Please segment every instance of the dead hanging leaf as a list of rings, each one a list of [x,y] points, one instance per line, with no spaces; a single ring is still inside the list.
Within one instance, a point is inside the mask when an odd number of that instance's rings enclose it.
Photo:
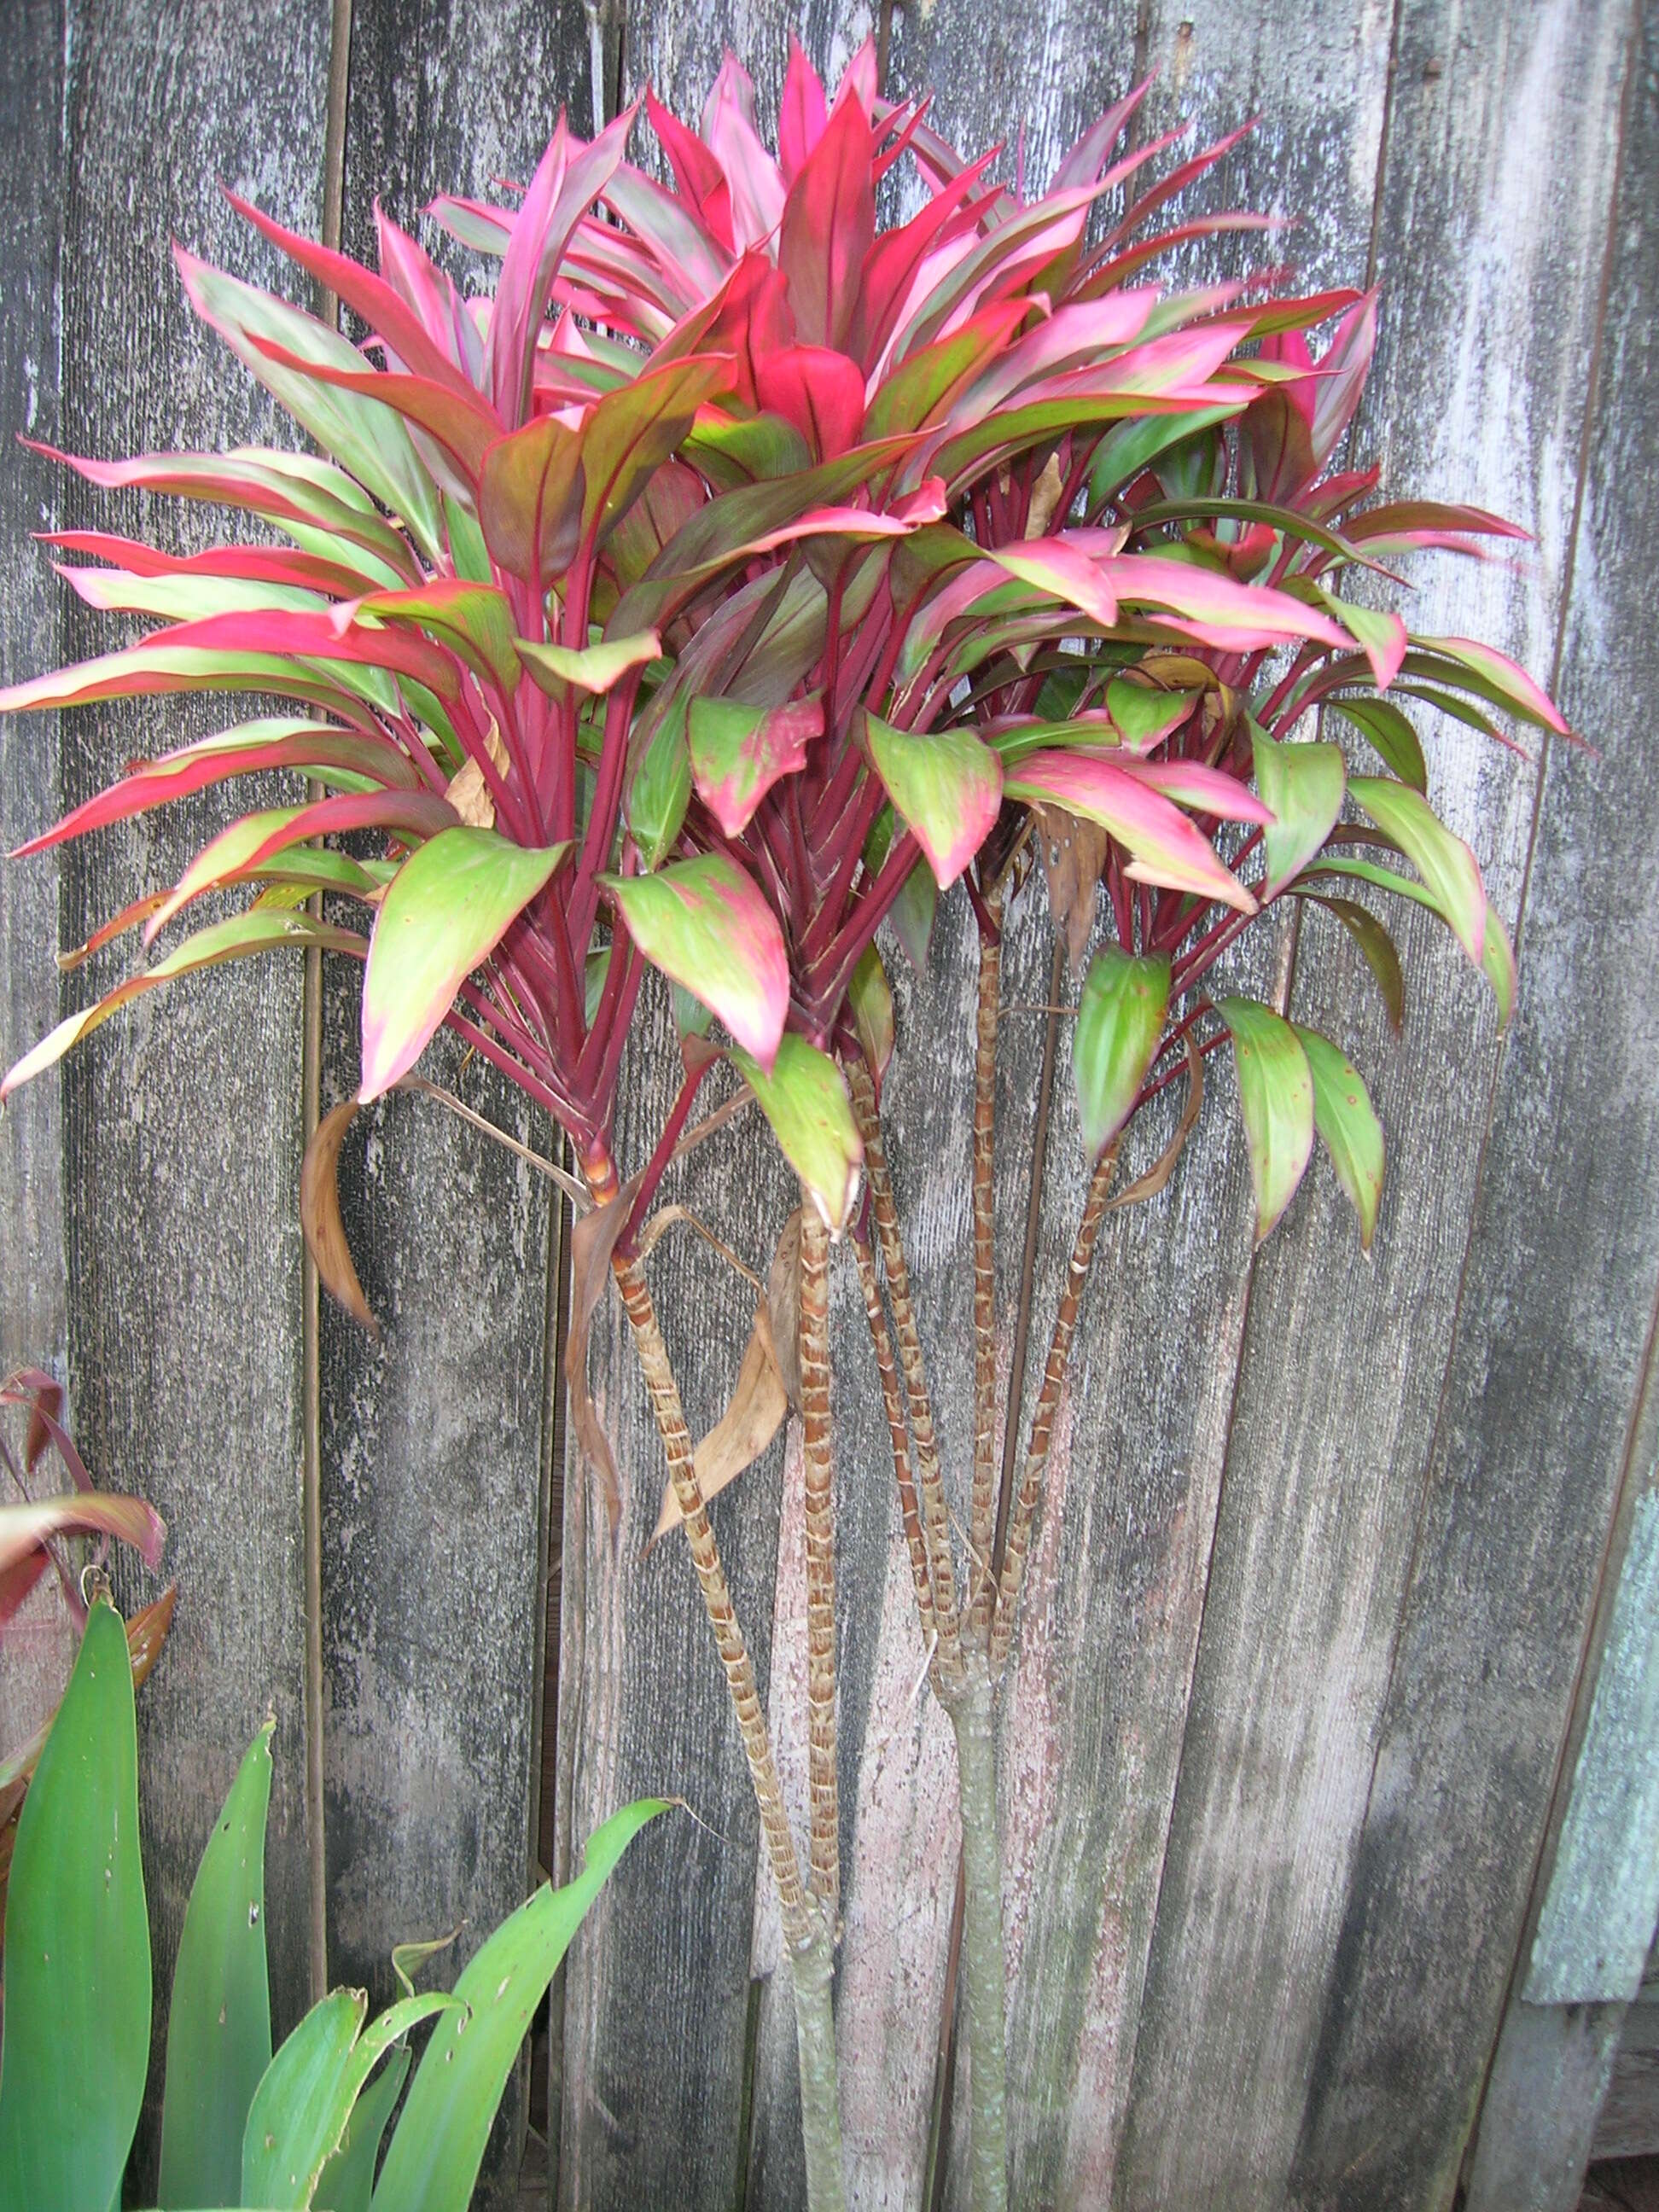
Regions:
[[[1058,454],[1052,452],[1032,488],[1024,532],[1026,540],[1042,538],[1048,535],[1060,507],[1063,482]]]
[[[306,1149],[301,1176],[301,1218],[306,1242],[322,1283],[338,1304],[373,1336],[379,1337],[380,1327],[365,1299],[351,1255],[341,1215],[337,1187],[338,1158],[343,1138],[359,1108],[356,1097],[343,1100],[323,1117]]]
[[[613,1249],[628,1220],[641,1179],[637,1175],[623,1186],[610,1203],[595,1208],[575,1221],[571,1234],[571,1285],[566,1373],[570,1415],[580,1443],[599,1479],[611,1535],[615,1536],[621,1513],[621,1494],[614,1457],[587,1385],[587,1352],[592,1320],[609,1281]]]
[[[445,796],[465,825],[489,829],[494,827],[495,817],[494,799],[481,763],[470,756],[447,787]],[[491,717],[485,737],[485,749],[492,763],[505,779],[509,767],[509,757],[495,720]]]
[[[1093,927],[1099,882],[1109,841],[1108,832],[1098,825],[1054,806],[1036,806],[1037,841],[1046,877],[1054,924],[1065,939],[1073,977],[1079,973]]]
[[[1109,1211],[1155,1197],[1166,1186],[1200,1114],[1204,1088],[1202,1057],[1188,1032],[1183,1040],[1188,1061],[1189,1085],[1188,1097],[1176,1128],[1169,1144],[1151,1169],[1109,1200]]]
[[[733,1393],[720,1420],[696,1447],[693,1468],[703,1501],[709,1501],[747,1468],[771,1443],[786,1416],[789,1406],[779,1368],[766,1302],[759,1303]],[[658,1523],[646,1548],[647,1552],[683,1517],[671,1482],[665,1488]]]
[[[679,1223],[687,1226],[757,1291],[761,1287],[759,1278],[719,1235],[689,1207],[677,1202],[662,1207],[647,1219],[636,1241],[636,1256],[642,1261],[668,1230]]]
[[[766,1305],[774,1356],[789,1406],[799,1413],[800,1403],[799,1346],[800,1319],[800,1262],[801,1209],[797,1208],[785,1223],[769,1272]]]

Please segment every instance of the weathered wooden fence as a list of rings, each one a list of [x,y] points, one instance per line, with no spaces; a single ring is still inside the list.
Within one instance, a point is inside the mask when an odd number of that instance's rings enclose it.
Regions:
[[[1115,1216],[1091,1289],[1005,1729],[1015,2202],[1158,2212],[1448,2206],[1493,2083],[1471,2202],[1486,2211],[1550,2196],[1538,2177],[1591,2112],[1633,1987],[1527,1981],[1534,1923],[1595,1923],[1595,1879],[1574,1899],[1547,1882],[1613,1595],[1656,1456],[1644,1408],[1659,1283],[1659,717],[1650,515],[1659,487],[1659,22],[1622,0],[9,0],[0,62],[0,426],[100,454],[261,435],[272,410],[182,310],[167,241],[177,235],[262,282],[276,258],[224,208],[216,180],[363,250],[376,194],[405,220],[437,189],[482,190],[532,164],[562,101],[584,123],[648,81],[675,103],[699,102],[729,40],[775,103],[791,28],[830,72],[867,33],[881,36],[890,84],[937,87],[942,123],[974,141],[1021,135],[1041,176],[1090,115],[1149,68],[1151,124],[1216,132],[1256,114],[1227,188],[1300,215],[1291,252],[1310,281],[1385,288],[1379,361],[1361,438],[1390,482],[1499,508],[1535,534],[1520,565],[1426,577],[1417,627],[1491,636],[1550,677],[1594,750],[1517,759],[1441,738],[1432,771],[1521,949],[1520,1004],[1508,1039],[1432,923],[1407,926],[1413,1008],[1396,1042],[1369,1006],[1346,946],[1320,942],[1307,975],[1279,964],[1301,1018],[1352,1038],[1389,1131],[1392,1169],[1375,1256],[1328,1180],[1256,1259],[1242,1147],[1223,1085],[1174,1182],[1156,1203]],[[560,1225],[530,1171],[407,1096],[385,1101],[346,1167],[349,1225],[381,1339],[317,1314],[297,1229],[295,1184],[308,1085],[327,1103],[356,1079],[349,996],[326,981],[312,998],[299,971],[218,971],[151,1018],[143,1006],[24,1097],[0,1130],[1,1348],[64,1371],[77,1431],[102,1479],[146,1492],[170,1523],[180,1595],[171,1643],[141,1702],[150,1890],[161,1955],[233,1760],[269,1705],[278,1717],[268,1909],[280,2027],[304,2003],[325,1932],[328,1972],[385,1989],[392,1941],[466,1919],[465,1947],[520,1895],[537,1857],[556,1871],[598,1818],[642,1788],[684,1794],[699,1820],[663,1823],[634,1850],[555,1992],[550,2143],[564,2207],[793,2207],[801,2202],[787,1994],[717,1665],[679,1549],[641,1558],[660,1462],[614,1324],[596,1328],[593,1380],[629,1480],[623,1540],[613,1549],[567,1453],[556,1399]],[[920,1667],[882,1432],[848,1275],[839,1277],[844,1802],[849,1823],[841,1998],[848,2155],[863,2206],[920,2203],[948,2068],[947,1960],[955,1861],[951,1759]],[[893,1097],[900,1198],[917,1222],[925,1322],[964,1457],[969,981],[961,919],[946,912],[937,986],[961,1006],[957,1061],[907,1064]],[[9,1058],[84,988],[52,959],[142,884],[162,880],[189,841],[163,819],[0,875],[0,1049]],[[1005,1373],[1013,1339],[1028,1189],[1043,1174],[1035,1304],[1043,1330],[1082,1186],[1062,1033],[1045,1158],[1034,1160],[1036,1099],[1053,1049],[1046,927],[1016,925],[1003,1079]],[[715,1509],[740,1607],[792,1755],[800,1729],[798,1485],[778,1446]],[[8,445],[0,473],[0,655],[9,675],[95,649],[27,532],[91,522],[94,503],[46,463]],[[9,842],[154,745],[155,708],[14,725],[0,747],[0,823]],[[694,1249],[663,1274],[666,1322],[696,1427],[729,1389],[748,1293]],[[686,1183],[751,1261],[763,1264],[789,1200],[711,1146]],[[458,1079],[471,1103],[545,1150],[550,1138],[475,1069]],[[623,1152],[652,1123],[642,1073],[624,1113]],[[957,2201],[947,2095],[942,2201]]]

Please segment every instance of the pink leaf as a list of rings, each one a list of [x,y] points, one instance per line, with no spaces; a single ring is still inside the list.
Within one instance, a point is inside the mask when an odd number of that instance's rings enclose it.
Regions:
[[[843,349],[850,332],[858,301],[858,278],[875,235],[875,206],[870,166],[875,146],[872,131],[855,100],[841,100],[811,155],[790,186],[782,212],[778,255],[800,337],[809,343]]]
[[[1031,803],[1055,805],[1103,826],[1133,856],[1127,869],[1139,879],[1220,902],[1248,915],[1255,912],[1255,901],[1218,856],[1188,817],[1129,769],[1143,769],[1146,763],[1117,763],[1097,757],[1060,750],[1031,755],[1009,772],[1006,794]]]
[[[780,161],[786,185],[793,185],[823,134],[829,113],[823,86],[796,37],[792,34],[780,116],[778,137]]]
[[[707,1006],[765,1071],[771,1071],[783,1030],[789,998],[788,962],[779,922],[749,877],[725,855],[713,854],[670,865],[647,877],[602,878],[634,940],[646,958]]]
[[[1266,827],[1276,819],[1272,812],[1239,779],[1218,769],[1182,759],[1151,761],[1125,760],[1120,763],[1123,772],[1180,805],[1212,817]]]
[[[786,418],[799,429],[816,460],[831,460],[857,444],[865,415],[865,380],[856,364],[844,354],[824,347],[800,344],[756,359],[755,379],[761,407]]]

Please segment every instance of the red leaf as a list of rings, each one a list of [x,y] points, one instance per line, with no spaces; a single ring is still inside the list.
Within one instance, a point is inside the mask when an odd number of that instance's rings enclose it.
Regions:
[[[799,429],[817,460],[832,459],[857,444],[865,417],[865,384],[862,372],[845,354],[818,345],[798,344],[780,352],[758,356],[754,368],[757,390],[762,409],[784,416]]]
[[[579,434],[550,416],[543,416],[496,441],[483,456],[479,496],[479,518],[490,553],[500,567],[541,588],[544,580],[562,573],[574,557],[579,543],[586,486]]]
[[[786,185],[792,185],[823,135],[829,113],[823,85],[796,37],[792,33],[781,103],[778,135],[780,164]]]
[[[247,341],[260,356],[295,373],[376,399],[431,437],[458,462],[469,479],[476,483],[485,449],[501,434],[501,424],[490,406],[470,391],[423,376],[367,368],[356,371],[300,357],[280,344],[250,331]]]
[[[708,146],[659,103],[648,89],[645,96],[647,116],[672,167],[683,198],[695,210],[711,237],[727,252],[734,251],[731,192],[720,163]]]
[[[870,170],[876,142],[872,128],[854,100],[843,100],[838,104],[810,158],[789,187],[782,213],[778,255],[799,334],[806,343],[843,348],[851,330],[857,304],[859,276],[875,235],[875,204]]]

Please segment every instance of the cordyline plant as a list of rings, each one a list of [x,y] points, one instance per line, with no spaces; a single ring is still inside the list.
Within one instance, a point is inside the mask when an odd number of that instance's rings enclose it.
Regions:
[[[1399,1018],[1400,963],[1358,885],[1413,897],[1442,915],[1510,1006],[1514,965],[1472,854],[1433,815],[1407,697],[1496,734],[1492,708],[1562,729],[1550,702],[1503,656],[1465,640],[1417,637],[1370,603],[1399,555],[1516,533],[1476,510],[1371,503],[1376,471],[1329,472],[1371,357],[1371,296],[1281,295],[1274,272],[1203,289],[1164,288],[1158,260],[1195,239],[1272,227],[1251,212],[1158,222],[1232,141],[1144,181],[1168,140],[1121,151],[1139,92],[1100,118],[1033,200],[945,144],[920,104],[884,100],[866,48],[830,99],[798,49],[789,61],[775,159],[760,139],[750,80],[728,59],[696,134],[646,98],[670,185],[624,160],[633,108],[585,146],[562,124],[516,207],[443,200],[434,211],[461,243],[500,261],[492,297],[470,296],[382,214],[378,275],[243,211],[365,325],[363,342],[180,254],[191,301],[323,448],[73,463],[91,479],[224,502],[283,534],[184,558],[94,532],[54,541],[107,565],[66,571],[83,599],[163,623],[139,645],[0,695],[10,709],[202,688],[281,696],[300,707],[149,760],[21,849],[31,851],[240,775],[284,769],[326,793],[243,817],[207,845],[177,884],[118,915],[84,950],[141,924],[149,942],[199,896],[249,884],[255,896],[60,1025],[5,1081],[37,1073],[131,996],[197,967],[293,943],[363,959],[362,1086],[319,1129],[306,1165],[307,1225],[326,1281],[363,1312],[333,1201],[333,1162],[349,1114],[403,1079],[443,1025],[518,1082],[568,1133],[592,1208],[576,1231],[571,1386],[579,1429],[603,1471],[609,1460],[580,1380],[586,1318],[608,1267],[627,1310],[692,1553],[752,1771],[795,1990],[809,2192],[816,2208],[843,2202],[830,1994],[839,1865],[827,1279],[830,1237],[848,1232],[878,1362],[921,1629],[960,1754],[974,2204],[1006,2203],[1002,1954],[993,1723],[1081,1294],[1105,1209],[1162,1186],[1195,1112],[1204,1057],[1231,1039],[1263,1236],[1281,1216],[1320,1133],[1370,1242],[1382,1181],[1382,1136],[1340,1048],[1212,981],[1249,923],[1285,897],[1320,899],[1352,931]],[[754,1092],[802,1184],[798,1343],[805,1491],[811,1849],[804,1874],[705,1502],[754,1452],[699,1466],[643,1271],[651,1199],[723,1051]],[[957,1547],[878,1106],[894,1023],[875,937],[884,921],[924,959],[935,897],[963,879],[981,942],[973,1108],[975,1450]],[[1107,936],[1081,987],[1073,1054],[1092,1174],[1017,1485],[997,1416],[994,1131],[1001,927],[1037,850],[1075,963],[1103,904]],[[617,1087],[646,963],[680,987],[685,1076],[651,1156],[625,1182],[610,1143]],[[1186,1072],[1190,1109],[1159,1165],[1113,1200],[1117,1148],[1135,1113]],[[882,228],[878,188],[896,170],[919,210]],[[314,841],[378,830],[384,859]],[[1335,321],[1316,363],[1304,333]]]

